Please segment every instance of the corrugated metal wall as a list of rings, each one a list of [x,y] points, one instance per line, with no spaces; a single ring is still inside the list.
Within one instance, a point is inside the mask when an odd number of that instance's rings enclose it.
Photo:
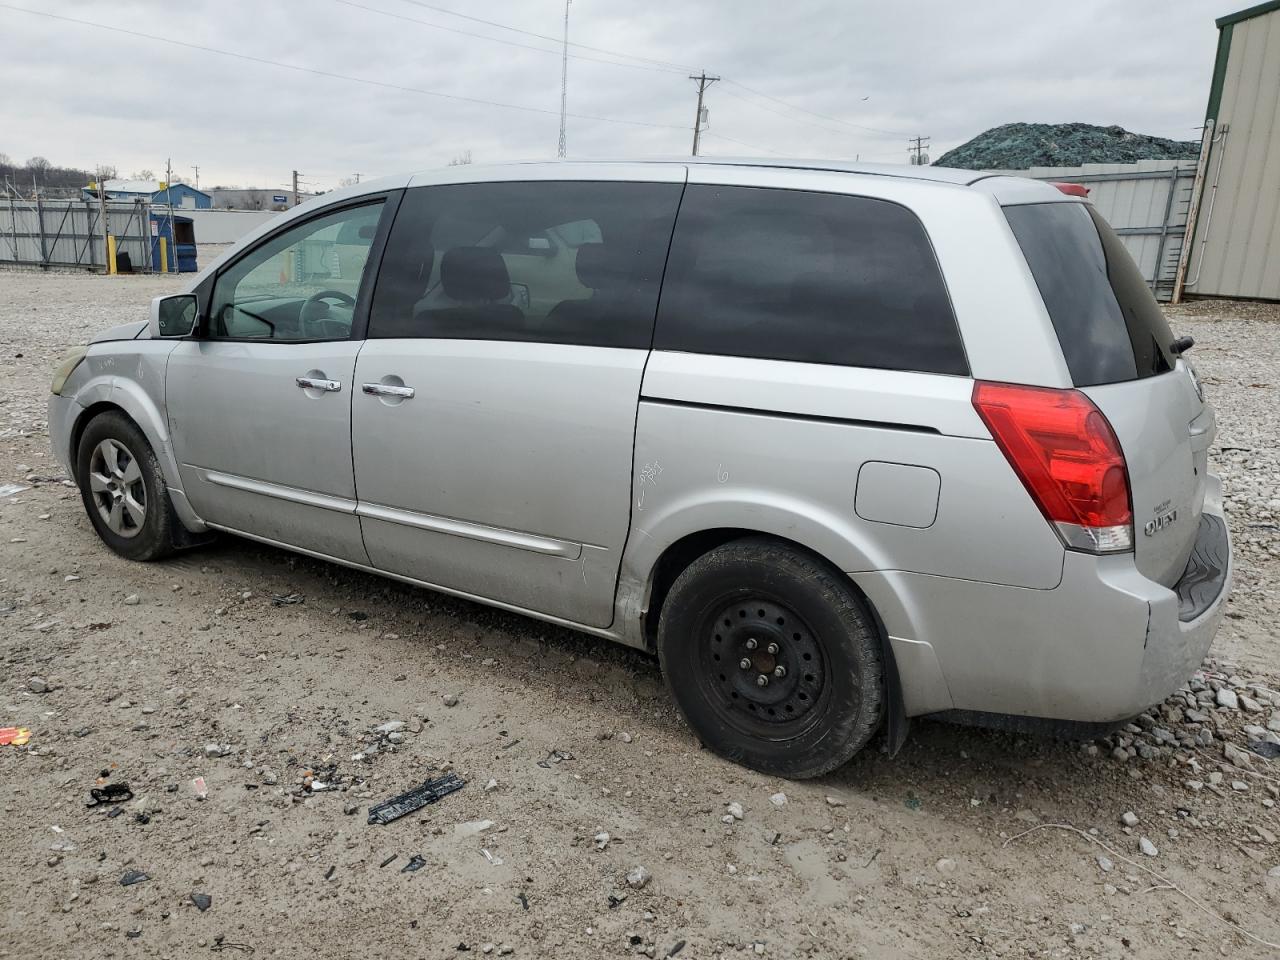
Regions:
[[[1129,164],[1087,164],[1076,167],[1038,167],[1017,171],[995,171],[1042,180],[1078,183],[1090,188],[1089,198],[1102,216],[1118,233],[1158,298],[1167,301],[1171,295],[1185,232],[1190,198],[1196,167],[1196,160],[1144,160]]]
[[[1280,299],[1280,9],[1233,23],[1216,119],[1215,139],[1208,160],[1205,187],[1199,211],[1186,287],[1187,294]]]
[[[100,203],[95,200],[34,200],[0,199],[0,262],[32,265],[95,268],[104,269],[107,261],[103,238]],[[134,270],[149,270],[151,265],[151,240],[148,203],[115,201],[106,204],[109,233],[116,237],[117,253],[128,253]]]

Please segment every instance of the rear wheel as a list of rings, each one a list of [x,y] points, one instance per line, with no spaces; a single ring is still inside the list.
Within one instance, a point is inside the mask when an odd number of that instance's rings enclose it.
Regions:
[[[749,538],[722,545],[694,561],[676,580],[663,605],[659,621],[658,652],[667,681],[677,705],[702,742],[721,755],[761,772],[797,779],[819,776],[842,765],[867,743],[879,724],[882,699],[882,669],[879,639],[861,600],[843,576],[818,558],[767,538]]]
[[[129,559],[144,561],[158,559],[173,551],[174,519],[163,474],[151,446],[137,426],[121,413],[112,411],[96,416],[83,431],[77,453],[77,475],[83,502],[90,520],[102,540],[116,553]]]

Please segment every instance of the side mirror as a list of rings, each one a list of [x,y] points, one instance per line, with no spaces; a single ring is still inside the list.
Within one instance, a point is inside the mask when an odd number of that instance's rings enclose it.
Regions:
[[[190,336],[195,331],[198,321],[198,300],[194,294],[180,294],[153,298],[151,303],[150,334],[152,338],[177,338]]]

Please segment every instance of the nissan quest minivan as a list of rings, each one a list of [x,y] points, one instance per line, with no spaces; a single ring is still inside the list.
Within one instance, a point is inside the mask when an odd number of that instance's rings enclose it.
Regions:
[[[222,531],[543,619],[657,653],[675,702],[704,745],[753,769],[798,779],[841,766],[882,729],[896,751],[911,717],[932,716],[1068,735],[1092,735],[1164,699],[1202,663],[1223,612],[1232,568],[1219,482],[1206,468],[1216,422],[1192,368],[1132,260],[1087,200],[1031,180],[943,168],[697,160],[468,166],[362,184],[313,199],[245,237],[180,294],[153,301],[150,321],[117,326],[71,354],[57,370],[48,411],[53,450],[79,486],[89,518],[106,545],[125,558],[150,561]]]

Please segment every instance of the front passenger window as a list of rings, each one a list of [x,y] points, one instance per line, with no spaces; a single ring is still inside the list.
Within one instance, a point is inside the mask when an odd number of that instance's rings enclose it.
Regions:
[[[356,301],[382,209],[381,201],[320,216],[287,230],[248,253],[217,277],[211,300],[209,338],[214,339],[244,339],[290,341],[347,339],[350,334]]]

